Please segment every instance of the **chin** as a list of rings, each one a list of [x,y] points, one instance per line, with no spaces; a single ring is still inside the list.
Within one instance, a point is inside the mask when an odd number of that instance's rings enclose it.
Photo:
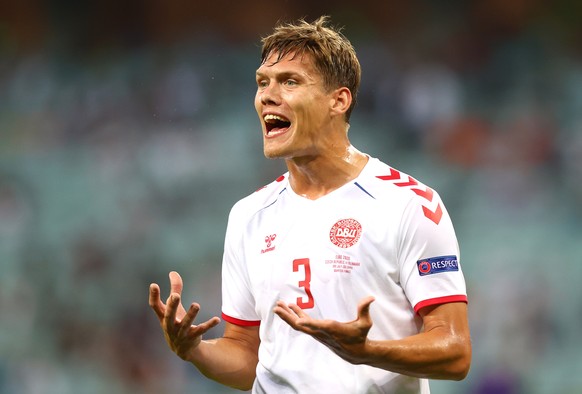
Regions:
[[[285,158],[288,152],[279,144],[268,143],[266,140],[263,147],[263,152],[265,157],[269,159],[276,159]]]
[[[264,156],[269,159],[277,159],[284,158],[284,156],[282,153],[272,150],[266,150],[265,148],[264,152]]]

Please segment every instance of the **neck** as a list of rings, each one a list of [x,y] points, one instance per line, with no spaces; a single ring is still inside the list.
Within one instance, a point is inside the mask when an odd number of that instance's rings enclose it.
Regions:
[[[309,199],[314,200],[327,194],[339,188],[357,177],[365,166],[368,160],[368,156],[359,151],[349,144],[342,150],[322,155],[287,159],[286,162],[290,175],[290,184],[295,193]]]

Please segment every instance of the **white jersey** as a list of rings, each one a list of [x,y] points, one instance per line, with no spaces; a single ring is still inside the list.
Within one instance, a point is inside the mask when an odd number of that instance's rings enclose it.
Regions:
[[[376,393],[429,393],[428,380],[405,376],[369,366],[350,364],[308,335],[294,330],[272,311],[278,300],[297,304],[313,318],[350,321],[356,318],[358,302],[369,295],[376,297],[370,308],[373,324],[368,337],[373,340],[399,339],[418,333],[423,325],[417,310],[428,305],[467,300],[465,284],[459,262],[458,244],[448,213],[436,192],[407,175],[394,169],[374,158],[370,160],[357,178],[317,200],[310,200],[297,195],[290,187],[287,174],[235,204],[230,214],[225,243],[222,290],[223,298],[222,316],[226,321],[240,325],[260,325],[259,361],[252,393],[331,393],[335,394]]]

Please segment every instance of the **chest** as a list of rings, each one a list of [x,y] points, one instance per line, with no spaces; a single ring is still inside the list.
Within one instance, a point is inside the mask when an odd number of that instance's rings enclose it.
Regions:
[[[320,204],[276,205],[264,210],[251,221],[245,242],[245,258],[259,313],[268,314],[277,300],[283,300],[329,317],[329,312],[321,309],[339,309],[334,306],[352,302],[369,293],[372,287],[385,287],[386,282],[398,281],[398,268],[394,238],[395,227],[386,213],[366,201],[356,201],[349,204]]]

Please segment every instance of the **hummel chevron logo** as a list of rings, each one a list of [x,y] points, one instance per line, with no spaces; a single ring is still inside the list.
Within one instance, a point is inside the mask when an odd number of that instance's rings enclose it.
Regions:
[[[420,187],[410,188],[414,193],[432,203],[434,193],[432,189],[423,185],[421,187],[415,179],[410,176],[409,175],[407,180],[400,181],[402,176],[400,172],[390,167],[390,175],[385,175],[377,176],[377,178],[386,181],[399,181],[401,182],[393,182],[394,186],[403,187],[419,186]],[[437,203],[436,209],[433,211],[425,205],[422,205],[423,212],[426,217],[438,225],[442,217],[443,213],[440,203]]]
[[[392,168],[390,168],[390,175],[378,176],[376,177],[382,180],[399,180],[401,175],[400,172]]]
[[[436,224],[438,225],[441,219],[443,214],[442,209],[440,203],[436,205],[438,206],[434,212],[425,206],[424,205],[422,206],[424,214],[427,218],[431,220]]]

